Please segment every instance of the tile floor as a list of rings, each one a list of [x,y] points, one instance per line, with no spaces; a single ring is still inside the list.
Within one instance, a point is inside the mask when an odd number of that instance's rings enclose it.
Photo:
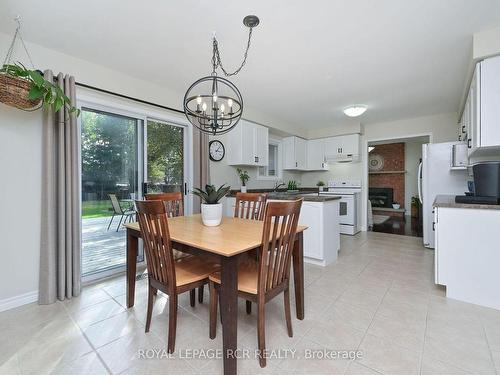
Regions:
[[[370,232],[351,237],[343,236],[339,260],[335,265],[324,268],[306,265],[306,320],[293,320],[294,338],[287,337],[281,298],[275,300],[267,306],[267,348],[294,349],[297,357],[293,359],[270,358],[266,369],[260,369],[256,359],[239,360],[239,374],[329,374],[364,375],[500,374],[500,312],[444,298],[444,291],[432,284],[433,252],[423,248],[417,238]],[[144,334],[146,303],[146,281],[139,281],[135,307],[129,310],[125,309],[125,281],[123,276],[84,288],[79,298],[48,306],[29,305],[0,314],[0,374],[15,374],[221,374],[221,360],[208,358],[186,359],[178,356],[187,349],[216,349],[221,347],[220,333],[214,341],[208,338],[208,314],[207,303],[190,308],[187,294],[181,298],[179,315],[175,358],[140,359],[138,350],[166,348],[168,310],[165,296],[157,299],[150,333]],[[256,346],[256,315],[247,316],[244,311],[244,301],[239,301],[239,347],[254,350]],[[306,349],[361,350],[362,358],[355,360],[304,359]]]

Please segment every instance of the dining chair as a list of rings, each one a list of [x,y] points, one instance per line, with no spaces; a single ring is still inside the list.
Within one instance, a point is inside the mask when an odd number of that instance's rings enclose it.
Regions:
[[[184,216],[183,192],[171,192],[167,193],[153,193],[145,194],[145,200],[156,200],[161,201],[164,203],[168,217],[171,218],[171,217]],[[174,261],[190,255],[178,250],[174,249],[173,250]],[[203,303],[204,288],[202,284],[198,291],[198,297],[199,303]],[[195,307],[195,291],[194,289],[190,291],[190,303],[191,307]]]
[[[263,220],[267,199],[267,193],[245,193],[238,192],[236,195],[236,200],[234,213],[234,217],[247,219],[254,220]],[[251,301],[247,300],[246,303],[246,310],[247,314],[251,314],[252,306]],[[257,252],[252,252],[247,254],[250,257],[258,260],[258,256]]]
[[[109,199],[110,198],[113,210],[113,214],[108,226],[107,230],[109,230],[115,216],[121,215],[120,216],[120,220],[116,229],[117,233],[119,229],[123,219],[125,218],[124,223],[126,223],[128,219],[131,222],[135,214],[135,210],[124,210],[121,206],[117,197],[116,194],[108,194]]]
[[[256,303],[258,307],[257,323],[258,330],[259,363],[261,367],[266,367],[265,348],[265,304],[282,292],[284,296],[284,309],[288,335],[293,336],[290,308],[290,295],[289,286],[291,259],[302,202],[301,200],[286,202],[268,202],[266,206],[262,236],[259,261],[249,260],[240,264],[238,270],[238,295],[246,300]],[[217,324],[217,308],[219,297],[219,289],[221,282],[220,272],[215,272],[209,276],[210,300],[209,314],[210,318],[209,334],[211,339],[215,339]]]
[[[177,321],[178,295],[196,288],[207,283],[209,275],[219,269],[219,264],[196,256],[185,257],[176,261],[174,259],[168,225],[168,220],[166,208],[162,201],[152,200],[150,201],[136,201],[137,214],[145,249],[148,278],[148,302],[145,332],[149,332],[155,295],[158,290],[168,295],[169,310],[168,353],[173,353],[175,349],[175,342]]]
[[[234,213],[234,217],[246,219],[257,220],[263,220],[266,204],[267,198],[267,194],[263,193],[236,193],[236,200]]]

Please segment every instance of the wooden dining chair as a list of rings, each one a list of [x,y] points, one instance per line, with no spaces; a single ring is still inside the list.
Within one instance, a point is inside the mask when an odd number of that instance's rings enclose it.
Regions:
[[[175,349],[175,339],[176,335],[178,295],[191,290],[207,283],[209,275],[219,269],[219,265],[214,262],[194,256],[185,257],[179,260],[174,260],[168,225],[168,219],[165,205],[160,201],[153,200],[149,201],[136,201],[137,214],[145,249],[148,277],[148,302],[145,332],[149,332],[155,295],[157,289],[168,295],[169,311],[168,352],[173,353]]]
[[[266,204],[267,198],[267,194],[263,193],[236,193],[236,202],[235,206],[234,217],[255,220],[263,220]]]
[[[255,303],[258,307],[258,345],[260,354],[259,361],[261,367],[265,367],[266,363],[265,352],[265,304],[283,292],[284,300],[285,318],[289,337],[293,336],[290,308],[290,299],[289,284],[291,260],[302,200],[286,202],[271,202],[267,203],[262,236],[262,244],[259,261],[251,260],[240,264],[238,271],[238,296]],[[216,335],[218,295],[221,282],[220,271],[209,276],[210,298],[210,338],[214,339]]]
[[[162,201],[164,204],[166,209],[167,215],[169,218],[173,217],[184,216],[183,192],[170,192],[168,193],[153,193],[145,194],[145,200],[155,200]],[[178,250],[173,249],[174,260],[178,260],[182,258],[190,255]],[[204,287],[202,284],[198,291],[198,299],[199,303],[203,303]],[[195,289],[190,291],[190,303],[191,307],[195,307]]]

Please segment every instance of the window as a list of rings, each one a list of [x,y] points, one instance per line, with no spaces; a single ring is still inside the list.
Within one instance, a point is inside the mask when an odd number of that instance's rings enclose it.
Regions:
[[[271,179],[271,180],[275,179],[277,180],[281,178],[281,142],[277,140],[270,139],[268,147],[268,166],[259,167],[258,172],[258,179]]]

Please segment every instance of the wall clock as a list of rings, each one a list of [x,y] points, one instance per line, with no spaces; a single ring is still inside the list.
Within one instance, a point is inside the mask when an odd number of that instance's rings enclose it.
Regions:
[[[225,153],[225,149],[223,143],[217,140],[212,140],[214,141],[209,142],[209,156],[212,161],[217,161],[215,162],[221,161],[224,157]]]
[[[379,171],[383,169],[384,165],[384,159],[381,155],[375,154],[371,154],[369,157],[369,161],[368,166],[370,171]]]

